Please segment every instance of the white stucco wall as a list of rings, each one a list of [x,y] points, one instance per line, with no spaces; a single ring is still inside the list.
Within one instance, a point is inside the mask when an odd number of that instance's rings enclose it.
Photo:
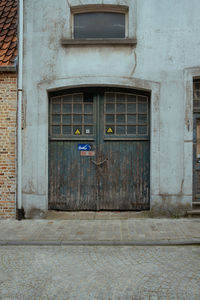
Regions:
[[[101,1],[71,0],[26,0],[24,4],[24,73],[23,93],[25,116],[25,127],[23,131],[23,204],[26,209],[33,207],[47,209],[48,203],[48,102],[47,91],[66,87],[92,85],[111,85],[146,89],[152,91],[151,104],[151,206],[166,199],[175,203],[191,204],[192,198],[192,95],[187,93],[192,84],[193,67],[198,77],[200,62],[200,2],[196,0],[108,0]],[[117,47],[111,46],[92,46],[77,47],[73,46],[65,47],[61,45],[61,38],[71,38],[70,15],[70,6],[96,3],[100,4],[125,5],[129,7],[129,38],[138,38],[136,47],[124,46]]]

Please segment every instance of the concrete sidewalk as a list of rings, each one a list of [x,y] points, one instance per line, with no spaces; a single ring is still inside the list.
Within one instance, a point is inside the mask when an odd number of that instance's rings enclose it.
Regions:
[[[193,244],[200,245],[200,219],[189,219],[185,218],[177,219],[166,219],[162,218],[158,219],[148,218],[142,218],[110,219],[89,219],[85,220],[81,219],[60,220],[56,219],[52,220],[25,220],[21,221],[13,220],[0,220],[0,245],[191,245]]]

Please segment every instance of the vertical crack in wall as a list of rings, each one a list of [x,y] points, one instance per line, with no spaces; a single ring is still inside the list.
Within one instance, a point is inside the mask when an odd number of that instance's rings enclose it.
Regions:
[[[132,70],[130,74],[130,77],[132,77],[136,69],[137,65],[137,57],[135,49],[133,48],[134,62]]]

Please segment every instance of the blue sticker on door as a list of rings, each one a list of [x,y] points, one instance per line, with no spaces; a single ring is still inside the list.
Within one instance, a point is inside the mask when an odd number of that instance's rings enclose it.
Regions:
[[[91,149],[91,145],[89,144],[78,144],[78,151],[90,151]]]

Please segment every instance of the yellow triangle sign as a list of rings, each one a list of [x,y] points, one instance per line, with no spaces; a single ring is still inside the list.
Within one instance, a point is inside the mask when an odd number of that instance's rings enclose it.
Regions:
[[[75,135],[80,135],[81,134],[78,128],[75,132]]]
[[[107,131],[107,133],[113,133],[113,132],[112,128],[108,128]]]

